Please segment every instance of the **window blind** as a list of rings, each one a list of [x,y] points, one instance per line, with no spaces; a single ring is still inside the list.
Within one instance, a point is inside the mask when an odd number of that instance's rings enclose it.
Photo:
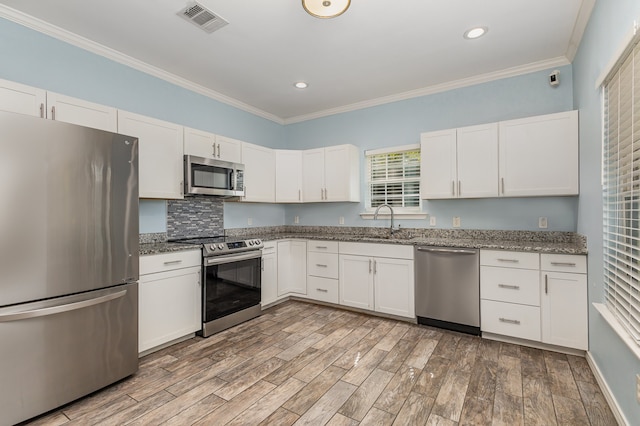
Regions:
[[[368,208],[374,209],[385,203],[397,208],[409,210],[419,210],[421,205],[420,194],[420,148],[415,148],[408,150],[368,154],[367,158]]]
[[[603,225],[605,297],[608,308],[627,330],[636,343],[640,344],[640,272],[638,263],[640,258],[640,45],[636,44],[626,55],[604,84],[603,157]]]

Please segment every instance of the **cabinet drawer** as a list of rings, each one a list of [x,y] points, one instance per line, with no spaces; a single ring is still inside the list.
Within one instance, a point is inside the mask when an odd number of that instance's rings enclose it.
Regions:
[[[481,299],[490,299],[490,300],[522,304],[527,305],[536,306],[540,306],[540,289],[539,272],[536,270],[480,266]]]
[[[338,253],[338,241],[315,241],[311,240],[307,242],[308,246],[307,250],[310,252],[336,253]]]
[[[539,269],[540,262],[539,253],[531,253],[493,250],[480,250],[480,264],[487,266],[494,266],[514,268],[525,269]]]
[[[338,254],[329,253],[309,252],[307,258],[307,275],[334,279],[338,279]]]
[[[572,255],[550,254],[541,254],[541,269],[545,271],[563,272],[582,273],[587,273],[587,258],[583,255]]]
[[[148,274],[196,266],[201,266],[201,250],[190,250],[188,251],[183,251],[140,256],[140,275]]]
[[[307,297],[317,300],[332,303],[339,303],[338,288],[338,280],[313,276],[309,276],[307,280]]]
[[[263,244],[264,244],[262,250],[263,255],[265,254],[269,254],[277,252],[277,241],[264,241]]]
[[[536,341],[541,341],[540,307],[536,307],[488,300],[481,300],[481,331],[486,332],[526,339]]]
[[[363,256],[392,258],[401,259],[413,260],[414,250],[413,245],[391,244],[365,243],[341,242],[339,244],[339,250],[340,254],[346,254]]]

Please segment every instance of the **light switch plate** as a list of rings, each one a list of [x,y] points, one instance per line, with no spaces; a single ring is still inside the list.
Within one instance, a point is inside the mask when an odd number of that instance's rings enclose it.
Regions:
[[[344,217],[340,216],[339,219],[339,223],[340,225],[344,225],[345,221],[344,222]]]
[[[247,220],[247,224],[250,225],[254,224],[253,223],[253,222],[252,218],[248,218]]]
[[[547,217],[539,217],[539,222],[538,224],[539,228],[544,229],[545,229],[549,226],[548,225]]]
[[[299,224],[299,216],[295,216],[294,219],[294,224]]]
[[[461,221],[460,217],[456,216],[454,216],[453,219],[453,227],[455,228],[459,228],[461,225]]]
[[[429,221],[429,225],[432,226],[436,226],[436,217],[434,216],[430,216]]]
[[[637,374],[636,377],[636,398],[638,403],[640,403],[640,374]]]

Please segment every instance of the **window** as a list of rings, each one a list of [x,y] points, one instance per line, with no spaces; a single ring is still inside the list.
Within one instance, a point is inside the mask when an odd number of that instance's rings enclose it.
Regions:
[[[421,210],[420,189],[420,150],[419,145],[412,145],[380,150],[372,150],[365,153],[367,161],[367,209],[372,210],[385,203],[391,205],[396,212],[415,212]]]
[[[605,298],[608,308],[629,333],[635,342],[640,344],[640,267],[638,263],[640,254],[640,45],[631,46],[604,83],[603,192],[603,222]]]

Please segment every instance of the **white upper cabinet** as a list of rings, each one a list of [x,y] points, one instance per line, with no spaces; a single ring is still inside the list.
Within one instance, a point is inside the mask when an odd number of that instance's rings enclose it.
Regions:
[[[139,138],[139,198],[178,199],[183,199],[183,127],[175,124],[123,111],[118,111],[118,132],[127,135]]]
[[[242,161],[245,166],[244,181],[245,195],[241,201],[275,203],[275,151],[272,149],[244,142],[242,144]]]
[[[206,158],[215,159],[236,163],[241,163],[241,146],[242,142],[237,140],[217,135],[207,132],[190,128],[184,128],[184,154],[197,156]]]
[[[421,134],[421,197],[427,199],[498,197],[498,130],[497,122],[485,125],[473,126]]]
[[[117,132],[117,109],[62,95],[25,85],[4,80],[0,80],[0,110],[34,116],[113,132]]]
[[[304,202],[360,202],[360,166],[359,151],[356,146],[346,144],[303,151],[302,165],[303,172],[303,184],[302,189]]]
[[[41,89],[36,88],[5,80],[0,80],[0,110],[45,118],[46,116],[46,91]]]
[[[47,118],[58,121],[114,132],[118,132],[117,117],[117,109],[50,92],[47,92]]]
[[[298,203],[302,201],[302,151],[296,150],[275,150],[276,162],[276,202],[283,203]]]
[[[500,185],[500,195],[507,196],[577,195],[579,191],[578,186],[579,160],[578,151],[578,111],[560,113],[499,122],[500,149],[499,153]]]

